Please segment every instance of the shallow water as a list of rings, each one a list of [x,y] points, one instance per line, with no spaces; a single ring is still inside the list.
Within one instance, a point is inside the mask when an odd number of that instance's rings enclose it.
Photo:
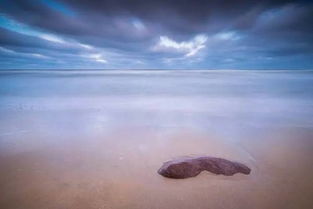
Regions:
[[[0,208],[98,208],[264,208],[310,208],[313,204],[312,196],[313,192],[313,161],[312,157],[313,149],[313,71],[126,71],[34,71],[0,71],[0,194]],[[156,173],[163,161],[180,156],[194,156],[197,155],[212,155],[242,162],[252,168],[252,173],[248,176],[239,174],[231,177],[217,176],[204,171],[198,177],[182,180],[166,179]]]

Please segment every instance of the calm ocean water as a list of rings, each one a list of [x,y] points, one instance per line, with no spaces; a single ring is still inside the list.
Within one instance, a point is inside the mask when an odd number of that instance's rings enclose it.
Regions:
[[[30,132],[48,127],[50,131],[63,130],[64,134],[68,133],[106,131],[116,127],[127,126],[142,127],[156,129],[193,128],[214,131],[225,135],[229,134],[234,138],[244,132],[253,131],[258,128],[275,127],[298,127],[313,128],[313,71],[186,71],[182,70],[170,71],[115,70],[107,71],[42,71],[38,70],[18,71],[0,71],[0,137],[17,134],[21,132]]]

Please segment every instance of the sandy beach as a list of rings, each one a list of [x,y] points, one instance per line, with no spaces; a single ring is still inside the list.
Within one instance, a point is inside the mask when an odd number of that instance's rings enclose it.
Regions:
[[[1,192],[0,202],[1,208],[59,208],[160,208],[279,208],[309,208],[312,204],[313,184],[312,180],[313,170],[311,154],[313,147],[312,139],[313,134],[311,130],[280,130],[266,137],[255,136],[259,141],[258,145],[244,141],[239,144],[227,143],[216,136],[210,136],[190,131],[183,130],[179,132],[162,134],[151,131],[123,130],[109,136],[100,136],[88,139],[88,143],[82,139],[71,139],[71,142],[54,145],[43,144],[33,149],[15,154],[1,155],[0,160],[1,172],[0,176]],[[189,156],[208,154],[244,162],[252,168],[252,173],[247,176],[240,174],[229,177],[202,172],[198,177],[181,180],[167,179],[157,174],[157,170],[163,161],[187,154]],[[28,142],[32,140],[35,136],[29,136]],[[299,137],[299,131],[304,134]]]

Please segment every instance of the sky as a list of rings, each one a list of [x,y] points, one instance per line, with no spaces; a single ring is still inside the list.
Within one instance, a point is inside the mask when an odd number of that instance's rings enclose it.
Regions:
[[[0,69],[261,69],[285,69],[313,69],[313,1],[297,0],[179,0],[6,0],[0,0]]]

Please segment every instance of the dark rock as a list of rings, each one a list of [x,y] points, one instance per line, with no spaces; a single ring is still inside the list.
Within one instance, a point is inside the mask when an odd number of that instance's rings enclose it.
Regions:
[[[162,166],[158,171],[159,174],[165,177],[179,179],[197,176],[200,173],[205,170],[211,172],[215,174],[221,174],[227,176],[231,176],[237,173],[242,173],[247,175],[251,173],[251,169],[245,165],[237,162],[233,162],[225,159],[213,157],[203,156],[204,157],[184,158],[176,159],[171,161],[165,162]]]

